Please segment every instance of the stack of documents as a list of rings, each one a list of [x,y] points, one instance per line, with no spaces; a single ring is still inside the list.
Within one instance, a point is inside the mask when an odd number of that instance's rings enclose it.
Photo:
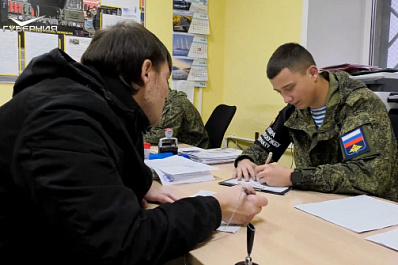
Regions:
[[[179,148],[180,153],[189,155],[190,159],[199,162],[207,164],[216,164],[232,162],[242,153],[242,150],[231,148],[222,148],[208,149],[204,149],[196,147],[189,148]]]
[[[202,163],[196,162],[181,156],[174,155],[163,159],[145,160],[146,165],[153,169],[158,175],[160,180],[163,185],[171,185],[197,182],[214,180],[214,176],[210,172],[210,170],[215,170],[218,168],[211,166]]]

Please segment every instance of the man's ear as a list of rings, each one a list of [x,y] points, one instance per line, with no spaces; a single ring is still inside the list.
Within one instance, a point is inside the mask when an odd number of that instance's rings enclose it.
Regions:
[[[310,75],[311,79],[317,79],[318,75],[318,69],[315,65],[311,65],[308,69],[308,71]]]
[[[149,59],[145,59],[142,65],[141,76],[142,81],[145,86],[148,83],[149,79],[151,73],[152,63]]]

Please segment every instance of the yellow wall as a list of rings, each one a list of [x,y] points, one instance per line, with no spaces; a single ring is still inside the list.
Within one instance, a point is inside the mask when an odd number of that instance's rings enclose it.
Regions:
[[[13,84],[8,84],[0,83],[0,106],[7,102],[10,98],[11,99],[12,94],[12,90]]]
[[[225,41],[225,36],[226,28],[225,17],[227,5],[226,3],[231,0],[208,0],[209,6],[210,35],[208,37],[208,78],[207,87],[203,89],[202,110],[201,114],[204,121],[206,121],[215,107],[221,103],[225,103],[223,98],[225,85],[225,56],[226,58],[225,47],[227,44]]]
[[[273,90],[266,76],[266,64],[273,51],[280,45],[286,42],[300,42],[301,32],[302,0],[252,0],[248,1],[236,0],[209,0],[210,34],[208,38],[208,73],[209,79],[207,88],[203,88],[202,111],[202,118],[206,122],[215,106],[221,103],[237,106],[237,111],[227,133],[242,137],[253,139],[255,130],[262,133],[284,105],[282,98]],[[171,52],[172,42],[172,0],[146,0],[147,27],[159,37]]]
[[[173,29],[172,24],[172,17],[173,7],[172,0],[146,0],[145,20],[145,26],[161,40],[166,46],[171,54],[172,48],[172,33]]]
[[[226,9],[225,0],[209,0],[210,34],[208,38],[208,73],[209,81],[206,88],[202,89],[203,93],[202,100],[202,117],[204,121],[206,121],[215,107],[224,101],[223,97],[224,79],[224,60],[225,38],[225,17]],[[146,0],[146,27],[154,33],[166,46],[172,53],[172,26],[173,0]],[[196,89],[195,94],[195,98],[198,99],[198,92]]]
[[[266,76],[266,64],[273,51],[281,44],[292,41],[300,42],[301,32],[302,0],[252,0],[248,1],[236,0],[209,0],[210,34],[208,38],[208,74],[209,78],[208,87],[203,88],[202,111],[202,117],[205,122],[215,107],[221,103],[236,105],[238,109],[227,133],[246,138],[254,138],[254,132],[263,132],[265,128],[273,119],[285,104],[280,96],[274,92]],[[147,27],[159,37],[166,45],[171,52],[172,45],[172,26],[171,22],[172,10],[172,0],[147,0]]]
[[[286,42],[300,42],[301,34],[302,1],[282,0],[252,0],[248,1],[232,0],[227,0],[226,10],[225,43],[225,59],[223,100],[227,104],[237,105],[237,112],[226,134],[233,134],[237,136],[254,139],[255,131],[262,133],[284,105],[282,97],[274,91],[266,75],[266,65],[273,51],[280,45]]]
[[[273,51],[282,43],[291,41],[300,42],[301,32],[302,0],[251,0],[247,1],[237,0],[209,0],[210,34],[208,38],[208,87],[203,88],[202,109],[202,119],[206,121],[217,104],[223,103],[237,106],[237,112],[227,132],[241,137],[254,138],[254,131],[262,132],[284,105],[282,98],[273,90],[266,76],[266,64]],[[172,51],[172,0],[146,0],[146,27],[158,36],[170,51]],[[12,93],[12,84],[0,84],[0,105],[9,100]]]

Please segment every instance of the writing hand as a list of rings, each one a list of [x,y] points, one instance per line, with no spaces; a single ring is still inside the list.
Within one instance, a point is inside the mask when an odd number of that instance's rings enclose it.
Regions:
[[[271,164],[267,164],[255,167],[256,176],[262,184],[263,183],[264,183],[270,186],[291,186],[292,184],[290,178],[291,172],[293,172],[293,169],[287,168],[277,163],[269,163]]]

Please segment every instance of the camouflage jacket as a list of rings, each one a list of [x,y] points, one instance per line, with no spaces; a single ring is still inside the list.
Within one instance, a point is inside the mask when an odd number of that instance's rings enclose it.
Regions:
[[[152,129],[144,135],[144,141],[150,142],[152,144],[159,144],[159,139],[165,137],[165,128],[173,128],[173,137],[177,138],[179,143],[184,143],[203,148],[208,148],[209,144],[209,138],[201,117],[198,111],[192,103],[188,99],[186,93],[173,90],[169,90],[169,95],[164,107],[162,117],[160,124]]]
[[[294,156],[296,167],[302,171],[304,176],[303,181],[297,188],[324,192],[354,194],[365,194],[382,197],[391,200],[398,201],[398,151],[397,144],[386,108],[381,100],[361,82],[349,78],[345,72],[321,73],[330,83],[329,92],[326,105],[326,113],[325,118],[321,126],[317,129],[309,109],[300,110],[290,105],[284,108],[273,123],[267,129],[254,143],[237,158],[236,162],[244,158],[248,158],[257,164],[263,164],[270,151],[276,152],[275,162],[283,153],[292,141],[294,145]],[[361,145],[350,144],[347,139],[355,132],[359,132],[363,140]],[[358,148],[363,152],[355,152]]]

